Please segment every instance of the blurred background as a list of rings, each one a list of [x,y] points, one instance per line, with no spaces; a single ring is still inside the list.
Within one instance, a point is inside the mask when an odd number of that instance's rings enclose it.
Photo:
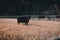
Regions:
[[[12,16],[25,15],[60,15],[60,0],[0,0],[0,16]]]

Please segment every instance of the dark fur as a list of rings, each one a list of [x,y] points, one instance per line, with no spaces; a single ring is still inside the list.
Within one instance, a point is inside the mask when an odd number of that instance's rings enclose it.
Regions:
[[[18,24],[23,23],[25,23],[27,26],[30,19],[30,16],[25,17],[25,16],[21,17],[18,17],[17,20]]]

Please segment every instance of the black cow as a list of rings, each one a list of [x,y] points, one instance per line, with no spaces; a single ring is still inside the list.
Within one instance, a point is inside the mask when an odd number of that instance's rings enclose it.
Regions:
[[[18,24],[23,23],[25,23],[27,26],[30,19],[30,16],[21,16],[23,17],[18,17],[17,20]]]

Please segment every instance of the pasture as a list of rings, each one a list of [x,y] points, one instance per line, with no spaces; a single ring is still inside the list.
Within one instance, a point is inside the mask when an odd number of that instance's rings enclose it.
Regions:
[[[29,24],[30,25],[25,25],[21,23],[22,24],[18,24],[17,21],[17,19],[15,18],[0,18],[0,40],[50,40],[51,38],[60,37],[60,21],[52,21],[44,19],[39,20],[41,19],[30,19]]]

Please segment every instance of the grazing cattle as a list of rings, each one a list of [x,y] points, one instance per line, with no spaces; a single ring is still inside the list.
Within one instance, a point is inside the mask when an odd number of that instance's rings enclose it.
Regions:
[[[21,16],[23,17],[18,17],[17,20],[18,24],[23,23],[25,23],[27,26],[30,19],[30,16]]]

